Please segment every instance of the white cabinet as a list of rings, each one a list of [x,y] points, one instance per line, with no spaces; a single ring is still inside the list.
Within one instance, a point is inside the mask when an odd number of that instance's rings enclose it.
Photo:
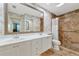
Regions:
[[[14,49],[12,48],[9,50],[2,51],[2,53],[0,53],[0,56],[17,56],[17,49],[15,47]]]
[[[51,48],[52,42],[52,37],[50,36],[48,37],[44,37],[31,40],[20,42],[10,44],[2,46],[0,46],[0,57],[1,55],[4,56],[32,56],[30,55],[34,56],[39,55],[50,48]]]
[[[38,39],[32,40],[32,55],[34,56],[39,55],[44,52],[46,51],[52,47],[52,37],[50,35],[49,37],[45,37]]]
[[[52,48],[52,37],[47,37],[47,46],[48,50],[50,48]]]
[[[41,53],[41,47],[42,49],[41,44],[42,46],[41,41],[41,39],[36,39],[32,40],[32,55],[34,56],[42,54]]]
[[[0,47],[0,55],[9,56],[30,56],[31,54],[31,40],[30,42],[26,41],[25,42],[21,42],[9,45]]]
[[[47,50],[52,47],[52,37],[45,37],[43,38],[42,39],[42,52],[46,51]]]
[[[7,56],[17,55],[17,48],[12,48],[15,46],[13,45],[8,45],[4,46],[1,46],[0,49],[0,55]]]
[[[31,41],[27,41],[25,42],[19,43],[19,46],[17,48],[18,52],[17,50],[17,55],[20,56],[31,56],[31,49],[32,49],[31,45]]]
[[[48,49],[47,46],[47,37],[43,38],[42,39],[42,52],[46,51]]]

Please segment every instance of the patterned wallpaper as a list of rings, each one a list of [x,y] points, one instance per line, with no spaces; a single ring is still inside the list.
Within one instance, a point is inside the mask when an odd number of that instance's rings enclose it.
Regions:
[[[67,14],[63,16],[59,19],[59,23],[60,33],[60,39],[62,43],[62,46],[69,48],[74,50],[79,51],[79,12],[73,12],[68,14]]]

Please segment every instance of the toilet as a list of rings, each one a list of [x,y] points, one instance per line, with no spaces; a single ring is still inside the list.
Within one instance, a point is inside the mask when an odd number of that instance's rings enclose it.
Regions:
[[[61,43],[59,42],[61,41],[53,39],[52,41],[53,45],[53,49],[56,50],[58,50],[59,52],[60,48],[61,47],[59,47]]]

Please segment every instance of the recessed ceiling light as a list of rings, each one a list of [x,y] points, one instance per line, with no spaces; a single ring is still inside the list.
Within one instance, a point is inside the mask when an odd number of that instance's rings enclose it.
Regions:
[[[63,3],[58,3],[60,4],[56,5],[56,7],[59,7],[65,4]]]
[[[55,19],[58,20],[58,18]]]

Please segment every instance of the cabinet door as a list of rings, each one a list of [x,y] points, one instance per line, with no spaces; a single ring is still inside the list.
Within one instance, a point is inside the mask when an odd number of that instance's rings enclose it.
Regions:
[[[51,49],[52,42],[52,38],[50,37],[46,37],[42,38],[42,52],[43,52],[49,49],[50,47]]]
[[[31,42],[25,41],[26,42],[21,42],[9,45],[0,47],[0,55],[7,56],[30,56],[31,54]]]
[[[42,39],[42,52],[46,51],[48,49],[47,46],[48,42],[47,44],[47,37],[43,38]]]
[[[17,48],[17,55],[20,56],[31,56],[31,49],[32,49],[31,45],[31,41],[27,41],[25,42],[19,43],[18,47]]]
[[[33,56],[40,55],[41,51],[41,39],[34,39],[36,40],[32,40],[32,54]]]
[[[37,50],[37,55],[40,55],[42,51],[42,44],[41,39],[38,39],[37,45],[38,43]]]
[[[47,47],[48,49],[52,48],[52,37],[47,37]]]
[[[14,50],[13,47],[11,50],[7,50],[2,52],[0,55],[1,56],[17,56],[17,52],[15,48]]]
[[[0,47],[0,56],[16,56],[17,54],[17,48],[13,48],[13,45],[8,45]]]

